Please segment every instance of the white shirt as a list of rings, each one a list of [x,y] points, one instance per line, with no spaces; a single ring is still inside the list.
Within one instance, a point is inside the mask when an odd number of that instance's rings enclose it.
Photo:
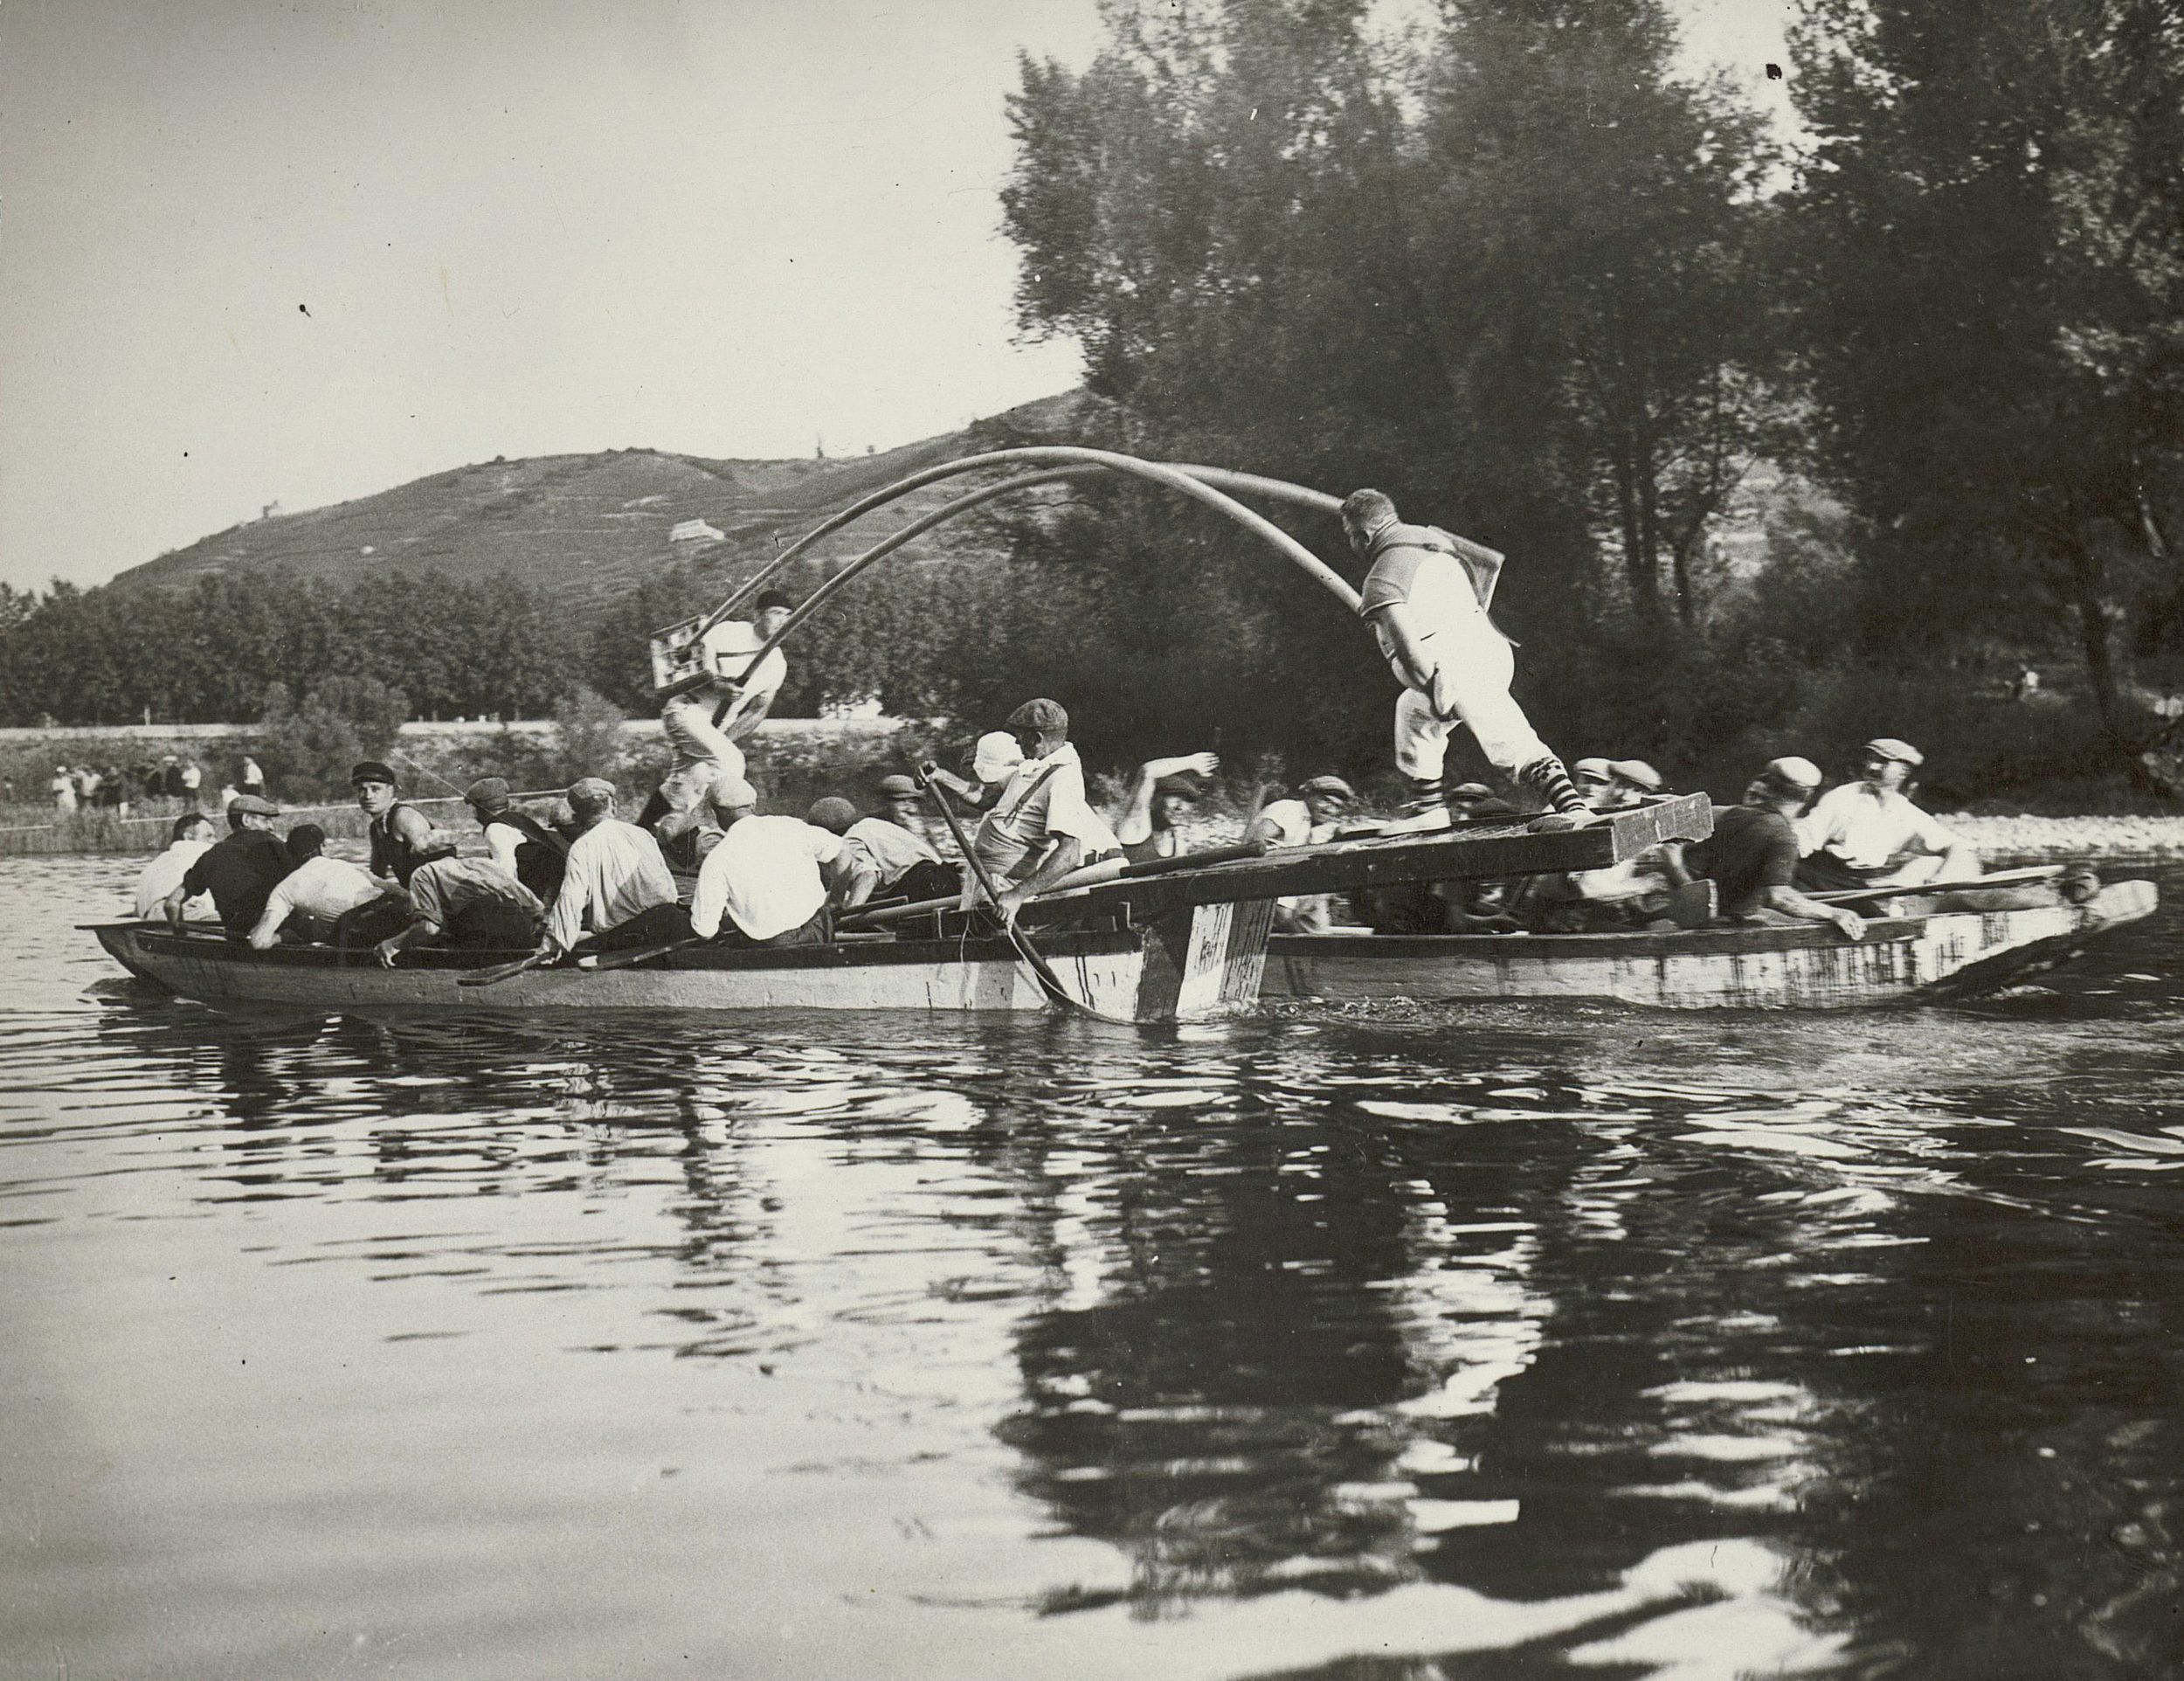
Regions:
[[[1007,875],[1038,855],[1048,837],[1071,837],[1081,841],[1086,859],[1120,848],[1118,840],[1087,800],[1081,760],[1073,744],[1065,742],[1047,757],[1026,760],[1011,776],[998,801],[981,823],[972,840],[981,861],[996,875]]]
[[[135,889],[135,915],[142,920],[159,917],[164,899],[180,885],[191,865],[212,845],[211,841],[175,840],[148,864],[139,877]],[[209,893],[202,893],[184,903],[183,916],[186,921],[218,921],[218,915]]]
[[[606,817],[580,835],[570,848],[562,889],[546,921],[547,937],[563,951],[574,946],[582,937],[587,912],[594,930],[604,932],[654,906],[676,902],[674,882],[653,835],[633,824]]]
[[[702,639],[722,683],[740,684],[745,702],[750,704],[777,693],[786,678],[786,661],[780,649],[775,648],[753,668],[753,659],[763,644],[752,622],[729,619],[715,626]]]
[[[415,871],[407,888],[416,916],[446,930],[452,917],[468,904],[485,899],[500,899],[520,907],[536,918],[545,910],[537,898],[517,881],[512,872],[492,861],[471,857],[447,857],[427,861]]]
[[[702,938],[713,938],[724,916],[748,938],[764,941],[803,925],[823,907],[828,893],[819,867],[836,861],[845,843],[832,833],[789,815],[746,816],[735,823],[706,857],[698,874],[690,913],[692,930]]]
[[[1853,869],[1878,870],[1906,854],[1939,855],[1959,845],[1955,835],[1897,792],[1876,790],[1862,780],[1842,784],[1821,796],[1812,810],[1797,822],[1800,854],[1828,849]]]
[[[309,860],[284,877],[269,896],[264,913],[250,936],[252,945],[262,949],[273,944],[279,930],[292,913],[300,912],[330,921],[349,910],[383,897],[382,888],[363,870],[343,861],[321,855]]]
[[[872,862],[882,887],[891,885],[920,862],[940,862],[938,854],[924,839],[888,820],[867,817],[852,825],[843,838],[846,846],[863,853]]]
[[[1261,810],[1257,822],[1270,826],[1274,832],[1268,843],[1273,847],[1293,847],[1324,841],[1333,837],[1333,824],[1314,825],[1306,801],[1295,798],[1271,802]]]
[[[531,837],[511,824],[496,820],[488,820],[482,830],[494,862],[512,877],[515,875],[517,868],[516,852],[519,846]]]

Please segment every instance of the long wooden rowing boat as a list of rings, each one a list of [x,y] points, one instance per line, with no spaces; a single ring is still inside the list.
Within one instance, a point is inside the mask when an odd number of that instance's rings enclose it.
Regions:
[[[341,953],[326,947],[282,946],[259,952],[215,932],[172,932],[159,924],[115,923],[93,927],[101,945],[132,974],[179,994],[216,1004],[348,1009],[358,1007],[1026,1010],[1046,1006],[1042,987],[1007,939],[950,926],[943,938],[854,934],[825,946],[770,950],[687,946],[620,969],[533,968],[488,986],[462,986],[462,978],[514,953],[405,952],[397,968],[381,968],[370,952]],[[1141,1022],[1197,1020],[1237,1013],[1258,1001],[1275,897],[1415,882],[1604,868],[1670,839],[1701,839],[1711,831],[1711,806],[1702,795],[1658,801],[1581,830],[1533,834],[1520,821],[1328,842],[1086,886],[1030,903],[1022,918],[1068,996],[1101,1014]]]
[[[1861,942],[1848,942],[1828,925],[1711,928],[1661,934],[1379,936],[1367,933],[1272,937],[1264,980],[1265,996],[1332,1000],[1598,1000],[1671,1008],[1835,1008],[1939,1000],[1977,994],[2068,960],[2104,934],[2153,914],[2159,895],[2150,882],[2125,881],[2105,887],[2088,902],[1980,912],[1947,910],[1948,899],[1905,894],[1883,902]]]

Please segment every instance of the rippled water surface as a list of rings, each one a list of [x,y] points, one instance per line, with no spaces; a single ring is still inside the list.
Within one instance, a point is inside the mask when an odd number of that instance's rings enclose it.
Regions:
[[[854,1016],[538,1018],[226,1016],[136,989],[72,924],[109,913],[126,862],[0,859],[0,1672],[10,1678],[1150,1678],[2111,1677],[2174,1674],[2183,1658],[2184,1003],[2171,910],[2059,979],[1975,1010],[1780,1020],[1510,1007],[1364,1023],[1316,1014],[1160,1034],[1068,1021]]]

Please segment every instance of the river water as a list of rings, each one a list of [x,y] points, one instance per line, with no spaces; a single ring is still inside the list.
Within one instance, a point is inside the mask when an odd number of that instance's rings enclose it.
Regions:
[[[1072,1020],[831,1016],[577,1019],[230,1017],[136,989],[73,925],[110,912],[126,860],[0,860],[0,1675],[25,1678],[1166,1678],[2140,1677],[2184,1665],[2184,993],[2173,909],[2050,982],[1973,1009],[1800,1019],[1510,1007],[1359,1022],[1327,1013],[1145,1034]]]

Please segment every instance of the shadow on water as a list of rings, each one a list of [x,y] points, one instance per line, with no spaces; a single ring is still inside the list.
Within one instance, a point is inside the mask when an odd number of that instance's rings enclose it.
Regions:
[[[149,1173],[170,1203],[232,1235],[256,1272],[302,1269],[337,1313],[411,1292],[381,1342],[409,1357],[429,1337],[504,1348],[518,1325],[535,1371],[579,1389],[590,1359],[681,1463],[718,1454],[742,1479],[645,1557],[666,1599],[646,1673],[707,1634],[682,1607],[719,1574],[779,1551],[815,1601],[856,1603],[855,1651],[899,1654],[903,1672],[960,1673],[920,1640],[1015,1652],[1016,1671],[1344,1678],[1696,1675],[2133,1676],[2168,1672],[2184,1626],[2177,1506],[2184,1470],[2184,1233],[2173,1211],[2184,1152],[2184,1000],[2143,941],[2076,976],[1971,1010],[1808,1020],[1662,1017],[1574,1007],[1294,1018],[1144,1036],[1075,1023],[835,1018],[233,1017],[102,984],[87,1013],[22,1016],[0,1035],[0,1082],[14,1192]],[[564,1549],[598,1500],[577,1459],[521,1465],[529,1400],[492,1390],[483,1354],[417,1387],[390,1361],[377,1401],[430,1416],[406,1512],[462,1442],[473,1479],[522,1474],[536,1524]],[[497,1532],[505,1567],[483,1572],[529,1618],[589,1629],[582,1588],[525,1586],[526,1544]],[[787,1478],[819,1515],[754,1537],[740,1518]],[[411,1607],[446,1650],[477,1650],[483,1612]],[[131,1320],[88,1291],[64,1304],[98,1333],[128,1334]],[[243,1478],[223,1495],[278,1531],[284,1510]],[[348,1592],[329,1574],[295,1589],[317,1615]],[[766,1671],[828,1673],[828,1657],[800,1648]],[[870,1507],[927,1502],[874,1540]],[[443,1414],[500,1408],[483,1438]],[[913,1541],[946,1550],[924,1575],[902,1558]]]

